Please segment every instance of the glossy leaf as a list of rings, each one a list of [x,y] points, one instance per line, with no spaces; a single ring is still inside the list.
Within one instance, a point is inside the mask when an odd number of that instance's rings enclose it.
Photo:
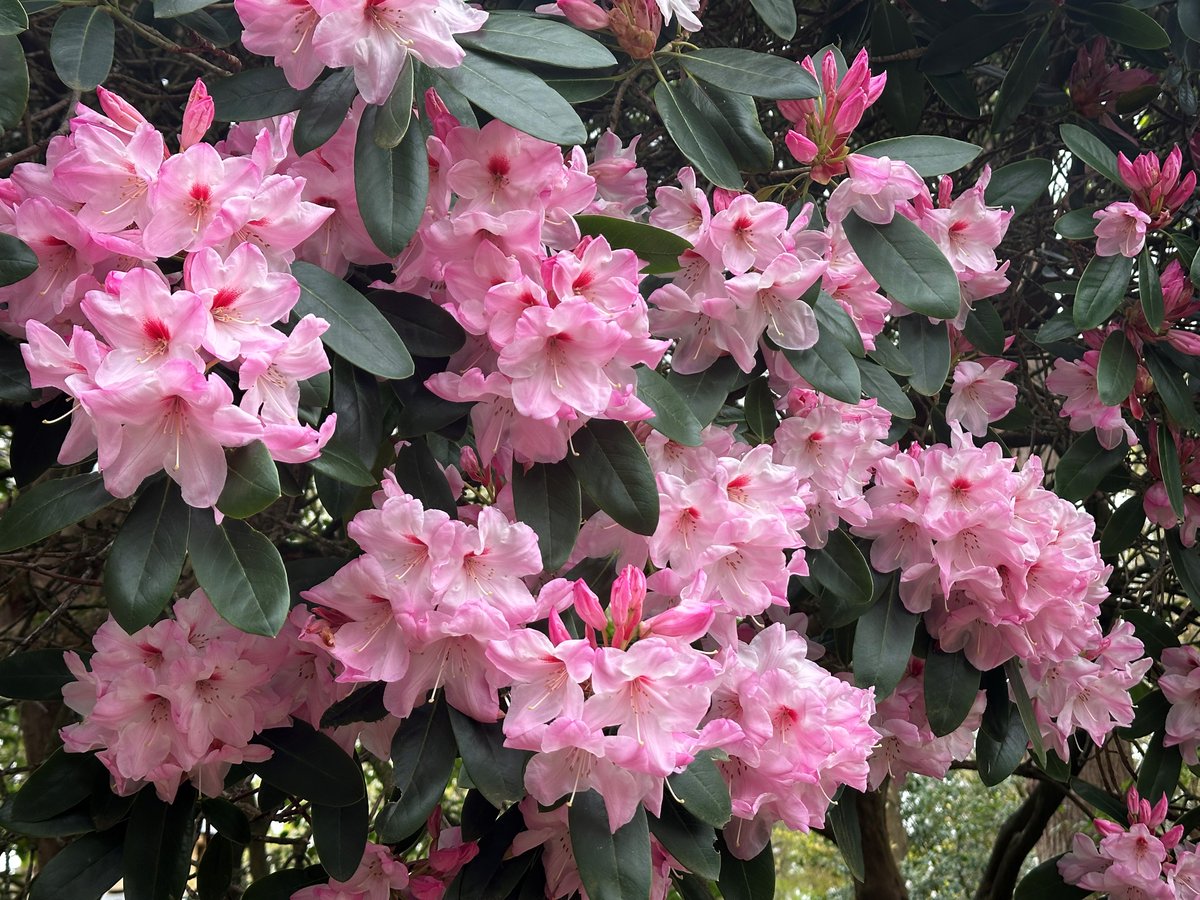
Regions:
[[[993,172],[991,180],[985,191],[985,201],[987,205],[1013,209],[1017,216],[1031,208],[1046,193],[1053,176],[1053,165],[1049,159],[1026,159],[1002,167]]]
[[[11,812],[14,819],[20,821],[35,822],[52,818],[64,813],[88,798],[104,778],[104,769],[94,754],[69,753],[60,746],[42,764],[27,777],[12,802]]]
[[[654,428],[675,442],[687,446],[700,446],[702,442],[702,427],[685,400],[668,380],[656,371],[645,366],[639,366],[636,370],[638,381],[637,396],[656,413],[649,421]]]
[[[555,572],[565,564],[575,544],[581,525],[581,491],[579,481],[567,462],[549,464],[534,463],[526,470],[520,463],[514,464],[510,484],[517,519],[531,527],[537,535],[544,569],[547,573]]]
[[[752,96],[726,90],[691,78],[677,85],[684,97],[693,104],[707,123],[717,132],[739,170],[750,172],[768,172],[774,164],[775,152],[771,141],[763,131],[756,102]]]
[[[1028,104],[1045,72],[1050,52],[1049,30],[1047,26],[1039,31],[1031,31],[1025,38],[1012,61],[1002,83],[995,102],[991,131],[998,133],[1005,131],[1013,124]]]
[[[1154,330],[1161,328],[1165,314],[1165,307],[1159,272],[1150,254],[1149,248],[1144,248],[1139,257],[1138,270],[1139,299],[1148,324]]]
[[[408,837],[424,824],[433,808],[440,802],[457,757],[455,740],[445,703],[439,700],[416,708],[403,722],[393,738],[391,749],[395,787],[400,793],[399,799],[386,805],[377,819],[376,828],[381,842],[394,843]]]
[[[1064,499],[1074,502],[1082,501],[1091,495],[1106,475],[1123,462],[1128,448],[1122,443],[1110,450],[1102,447],[1092,431],[1080,435],[1058,462],[1054,475],[1055,492]]]
[[[354,182],[358,208],[365,227],[375,246],[388,257],[397,257],[415,233],[424,213],[429,185],[429,166],[424,137],[420,129],[408,129],[398,145],[391,149],[380,147],[373,138],[379,107],[371,106],[363,112],[358,129],[354,153]]]
[[[980,301],[975,304],[968,314],[963,333],[975,348],[988,355],[1003,356],[1006,334],[1004,325],[993,303],[986,301]]]
[[[246,121],[272,117],[300,109],[305,100],[306,93],[292,88],[282,70],[276,67],[270,66],[264,68],[248,69],[227,78],[215,79],[208,86],[215,105],[216,119],[223,122]]]
[[[1169,798],[1174,794],[1182,769],[1182,759],[1180,747],[1176,745],[1169,747],[1164,746],[1164,731],[1155,732],[1147,747],[1138,770],[1137,787],[1138,793],[1153,804],[1158,802],[1164,794]]]
[[[63,651],[54,649],[40,649],[11,654],[0,660],[0,696],[15,700],[57,700],[61,698],[61,689],[65,684],[75,681],[75,677],[66,666]]]
[[[99,833],[87,834],[74,841],[54,856],[42,869],[31,885],[29,900],[98,900],[122,877],[124,830],[118,828]]]
[[[327,320],[331,325],[322,337],[323,342],[341,357],[367,371],[384,378],[405,379],[414,373],[412,359],[402,341],[381,313],[361,294],[344,281],[318,267],[298,260],[292,264],[292,273],[301,286],[301,295],[294,312],[300,316],[312,314]]]
[[[1146,346],[1143,361],[1153,379],[1155,389],[1171,417],[1178,425],[1195,430],[1200,428],[1200,413],[1197,409],[1195,396],[1174,364],[1169,358],[1160,355],[1154,347]],[[0,531],[4,525],[0,521]]]
[[[531,752],[504,747],[505,736],[500,723],[482,723],[450,707],[449,715],[455,741],[471,780],[487,800],[498,809],[509,803],[517,802],[525,795],[524,772]]]
[[[702,372],[690,375],[682,375],[674,371],[669,374],[667,380],[683,398],[702,427],[709,426],[720,411],[742,373],[732,358],[727,356],[720,358]]]
[[[1176,517],[1176,524],[1183,522],[1185,515],[1185,497],[1183,479],[1178,449],[1170,426],[1164,422],[1159,422],[1157,428],[1158,448],[1158,459],[1162,481],[1173,512]]]
[[[378,147],[389,150],[398,146],[407,133],[413,119],[413,109],[415,97],[415,76],[416,60],[410,56],[408,63],[402,69],[388,98],[376,113],[375,128],[372,137]]]
[[[682,67],[696,78],[726,90],[771,100],[806,99],[818,96],[820,92],[816,79],[802,67],[785,58],[733,47],[720,47],[681,54],[677,57]]]
[[[1063,124],[1060,128],[1060,136],[1071,152],[1097,172],[1115,184],[1124,188],[1117,170],[1116,154],[1098,138],[1082,127],[1070,124]]]
[[[826,592],[839,600],[857,607],[869,604],[874,594],[874,585],[870,569],[862,553],[845,531],[838,529],[829,532],[827,543],[823,548],[806,550],[806,554],[812,578],[816,580]]]
[[[210,837],[205,843],[204,852],[196,869],[196,887],[198,900],[224,900],[232,884],[235,866],[240,855],[234,844],[222,835],[218,834]]]
[[[960,72],[1014,40],[1024,36],[1029,30],[1029,20],[1024,14],[981,14],[966,17],[940,32],[929,44],[921,62],[921,70],[930,75],[948,75]]]
[[[1085,268],[1078,285],[1072,310],[1075,325],[1083,331],[1098,327],[1110,318],[1127,297],[1132,269],[1132,260],[1120,255],[1108,257],[1095,256]]]
[[[1106,339],[1101,350],[1097,367],[1097,383],[1100,400],[1107,406],[1118,406],[1126,400],[1134,387],[1139,359],[1137,352],[1130,343],[1122,330],[1115,330]]]
[[[744,407],[747,427],[764,442],[772,441],[779,424],[779,416],[775,406],[775,397],[766,378],[758,378],[748,386],[744,401]]]
[[[106,79],[112,65],[115,40],[115,28],[112,17],[101,7],[71,7],[60,14],[51,33],[50,57],[57,76],[70,88],[81,91],[90,91]]]
[[[1146,522],[1144,507],[1141,497],[1134,496],[1118,507],[1104,527],[1100,541],[1100,551],[1102,556],[1111,557],[1130,547],[1141,534]]]
[[[1131,48],[1153,50],[1167,47],[1171,41],[1165,30],[1152,18],[1145,13],[1124,4],[1115,2],[1090,3],[1077,9],[1076,14],[1087,21],[1100,33]]]
[[[1010,658],[1004,666],[1013,700],[1030,741],[1032,751],[1043,768],[1048,764],[1040,730],[1032,703],[1016,660]]]
[[[307,887],[328,881],[328,875],[321,866],[310,866],[303,869],[284,869],[270,874],[251,883],[242,896],[242,900],[289,900],[293,894]]]
[[[693,103],[684,96],[677,83],[659,82],[654,91],[655,105],[672,140],[685,157],[694,164],[700,174],[718,186],[740,191],[743,184],[738,168],[716,130],[705,119]]]
[[[1063,237],[1074,240],[1092,240],[1095,236],[1094,231],[1098,222],[1093,215],[1097,210],[1105,208],[1101,205],[1091,205],[1072,210],[1059,217],[1055,222],[1054,227],[1055,232]]]
[[[452,518],[457,518],[457,506],[445,475],[434,458],[425,439],[414,441],[397,452],[394,470],[400,486],[407,492],[421,501],[427,509],[440,509]]]
[[[343,807],[355,804],[366,794],[363,775],[358,763],[330,738],[297,719],[291,726],[269,729],[256,736],[252,742],[272,749],[272,756],[264,761],[244,764],[266,782],[286,793],[326,806]]]
[[[639,805],[632,820],[622,826],[614,833],[610,831],[604,799],[596,791],[590,791],[576,793],[568,814],[571,844],[583,886],[590,900],[649,900],[651,884],[651,861],[648,825],[645,810]]]
[[[339,881],[348,881],[354,874],[362,860],[367,843],[370,823],[368,797],[364,794],[358,801],[350,805],[338,807],[315,804],[311,807],[313,841],[321,863],[332,879]]]
[[[170,479],[160,478],[142,493],[116,536],[104,567],[103,591],[113,617],[127,633],[132,634],[156,619],[173,595],[179,580],[188,544],[190,510],[180,496],[178,487]]]
[[[34,273],[38,267],[38,258],[27,244],[16,237],[8,234],[0,234],[0,287],[16,283]],[[0,89],[4,85],[0,81]]]
[[[701,821],[716,827],[722,827],[729,822],[732,814],[729,787],[715,764],[713,751],[700,751],[683,772],[673,774],[667,777],[671,792],[682,804],[689,814]]]
[[[617,65],[617,60],[605,46],[587,34],[562,23],[517,12],[500,11],[492,13],[479,31],[456,34],[456,40],[463,46],[505,57],[572,69],[600,69]]]
[[[981,728],[977,735],[976,744],[976,757],[980,779],[986,786],[995,786],[1011,775],[1024,757],[1029,742],[1021,717],[1017,715],[1009,715],[1002,737],[998,739],[991,736],[986,729]],[[928,668],[926,674],[926,685],[930,677]]]
[[[1200,610],[1200,550],[1196,547],[1183,547],[1175,531],[1168,531],[1165,536],[1166,545],[1175,575],[1195,609]]]
[[[104,489],[102,478],[99,474],[86,474],[45,481],[19,494],[0,519],[0,553],[9,552],[35,543],[97,512],[112,503],[114,498]]]
[[[1177,4],[1177,14],[1180,27],[1184,34],[1193,41],[1200,43],[1200,0],[1180,0]]]
[[[888,410],[897,419],[913,419],[916,415],[916,411],[910,399],[890,374],[881,366],[869,360],[854,360],[859,370],[863,394],[869,398],[875,398],[883,408]]]
[[[581,486],[598,506],[619,524],[638,534],[651,535],[656,530],[659,516],[659,500],[656,482],[644,449],[623,422],[594,419],[572,437],[576,454],[566,457]]]
[[[1027,873],[1017,885],[1013,894],[1013,900],[1081,900],[1091,895],[1090,891],[1065,882],[1058,870],[1058,863],[1064,854],[1060,854],[1042,862]]]
[[[385,316],[400,336],[410,353],[416,356],[428,358],[438,358],[451,356],[464,346],[466,337],[465,332],[455,319],[441,306],[428,299],[408,294],[401,294],[390,291],[372,292],[371,299],[380,305]]]
[[[794,3],[790,0],[750,0],[751,5],[770,30],[785,40],[789,40],[794,36],[797,25],[797,18]]]
[[[942,323],[930,323],[927,319],[917,316],[906,316],[899,321],[900,347],[912,364],[913,372],[909,377],[909,383],[913,390],[928,396],[935,396],[942,390],[949,374],[951,363],[951,350],[947,326]]]
[[[818,291],[811,304],[817,320],[820,334],[833,336],[853,355],[860,358],[865,356],[865,350],[859,330],[853,319],[840,304],[824,291]]]
[[[834,335],[824,334],[819,337],[816,345],[806,350],[783,349],[783,353],[792,367],[816,389],[836,399],[855,405],[861,397],[862,390],[860,373],[855,358]]]
[[[868,353],[868,357],[895,375],[907,377],[913,374],[913,366],[911,360],[897,348],[896,344],[885,334],[875,336],[875,348]]]
[[[517,129],[537,138],[560,144],[582,144],[586,139],[586,131],[578,115],[562,96],[551,88],[540,78],[522,67],[468,49],[462,64],[457,68],[441,70],[440,75],[475,105]]]
[[[859,882],[865,881],[865,864],[862,834],[856,799],[859,793],[846,786],[841,790],[836,803],[832,804],[827,813],[827,820],[834,835],[836,844],[852,876]]]
[[[29,24],[28,15],[20,0],[0,0],[0,36],[7,36],[16,35],[26,30]]]
[[[353,101],[357,95],[353,68],[347,67],[334,71],[307,94],[296,119],[293,134],[293,142],[297,154],[303,155],[325,144],[336,132],[343,123]]]
[[[126,834],[123,857],[124,873],[123,877],[124,893],[127,900],[179,900],[183,895],[189,875],[194,836],[196,791],[189,783],[180,786],[172,803],[165,803],[157,797],[153,788],[146,788],[139,792],[133,806]]]
[[[938,736],[944,736],[956,730],[966,718],[977,697],[980,687],[980,672],[966,658],[962,652],[948,653],[932,647],[927,655],[924,676],[924,696],[927,715],[931,730]]]
[[[718,890],[723,900],[772,900],[775,896],[775,860],[770,842],[751,860],[741,860],[734,856],[721,841],[721,870],[718,882]]]
[[[715,832],[713,827],[696,818],[670,796],[664,796],[660,816],[648,815],[649,830],[673,858],[677,860],[689,871],[702,877],[715,880],[720,875],[720,858],[715,846]]]
[[[380,721],[389,714],[383,704],[385,686],[381,681],[361,685],[344,698],[331,705],[323,714],[320,721],[320,728],[325,729],[353,723]]]
[[[206,798],[201,803],[201,812],[207,822],[213,827],[226,839],[236,844],[244,845],[249,844],[252,838],[249,821],[245,813],[234,802],[221,798]]]
[[[27,104],[30,84],[28,68],[20,39],[14,35],[0,35],[0,127],[12,127],[22,120]]]
[[[847,237],[865,267],[892,299],[925,316],[942,319],[952,318],[957,315],[960,307],[960,290],[957,277],[945,256],[933,241],[913,223],[899,215],[886,225],[876,225],[851,214],[843,223]]]
[[[891,589],[885,592],[857,621],[855,629],[852,663],[855,684],[859,687],[874,687],[877,700],[881,700],[891,694],[904,676],[910,659],[917,626],[921,619],[920,615],[907,610],[900,599],[898,590]]]
[[[287,576],[278,550],[268,538],[244,522],[230,519],[219,525],[215,524],[211,510],[191,510],[188,554],[197,580],[222,618],[238,629],[249,633],[272,637],[280,631],[290,606]]]
[[[281,496],[280,482],[277,468],[268,448],[262,441],[255,441],[243,447],[235,448],[229,455],[227,479],[217,503],[218,509],[227,516],[238,519],[244,519],[265,509]]]
[[[978,145],[946,137],[929,135],[912,135],[886,139],[869,144],[857,150],[857,154],[875,157],[885,157],[906,162],[922,177],[935,177],[955,171],[972,162],[982,151]]]
[[[574,216],[582,235],[603,236],[612,248],[632,250],[644,264],[641,270],[647,274],[669,274],[680,270],[678,257],[693,246],[688,241],[671,232],[642,223],[603,215],[588,214]]]

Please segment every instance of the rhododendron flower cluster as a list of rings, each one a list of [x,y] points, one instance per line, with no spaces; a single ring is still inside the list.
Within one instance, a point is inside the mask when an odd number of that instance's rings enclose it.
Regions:
[[[1164,671],[1158,682],[1159,686],[1170,705],[1165,724],[1164,746],[1179,746],[1185,760],[1191,765],[1200,764],[1197,751],[1200,746],[1200,650],[1193,646],[1164,648],[1161,659]]]
[[[1192,900],[1200,895],[1200,851],[1193,843],[1182,841],[1185,831],[1183,824],[1164,828],[1168,810],[1167,796],[1163,795],[1153,806],[1131,787],[1127,799],[1127,825],[1106,819],[1095,819],[1094,824],[1101,836],[1098,844],[1087,835],[1075,834],[1072,849],[1058,861],[1058,869],[1066,883],[1113,897],[1145,898],[1149,900]]]
[[[1116,201],[1093,214],[1099,222],[1094,229],[1097,237],[1096,252],[1098,256],[1122,255],[1131,258],[1136,257],[1144,245],[1147,231],[1166,227],[1195,192],[1197,177],[1193,171],[1181,176],[1182,155],[1177,145],[1162,163],[1154,153],[1142,153],[1132,162],[1121,152],[1117,158],[1118,173],[1124,185],[1131,193],[1130,201]]]
[[[1060,416],[1069,418],[1069,428],[1078,432],[1094,430],[1101,445],[1109,450],[1126,441],[1135,446],[1139,438],[1123,417],[1122,407],[1105,405],[1100,399],[1096,373],[1100,354],[1099,349],[1087,350],[1079,360],[1056,359],[1052,372],[1046,376],[1046,385],[1050,390],[1067,398],[1060,411]]]
[[[1108,44],[1105,37],[1099,36],[1090,43],[1080,47],[1070,74],[1068,84],[1071,101],[1079,113],[1088,118],[1099,119],[1109,128],[1119,130],[1110,114],[1123,97],[1158,82],[1157,76],[1148,70],[1133,66],[1123,68],[1117,64],[1107,62],[1106,55]]]

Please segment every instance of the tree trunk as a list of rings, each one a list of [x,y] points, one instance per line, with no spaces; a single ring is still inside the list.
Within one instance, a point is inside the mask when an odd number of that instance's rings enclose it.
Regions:
[[[888,791],[872,791],[857,795],[857,809],[861,829],[866,882],[855,882],[855,900],[908,900],[909,896],[893,850],[889,834],[887,802]]]
[[[1011,900],[1022,863],[1041,837],[1048,823],[1067,795],[1059,784],[1048,781],[1039,781],[1022,805],[1008,818],[999,832],[974,900]]]

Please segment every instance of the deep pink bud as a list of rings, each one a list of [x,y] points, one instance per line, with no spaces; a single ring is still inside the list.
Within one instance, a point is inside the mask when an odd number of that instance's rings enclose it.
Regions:
[[[565,625],[558,610],[555,609],[550,612],[548,619],[548,635],[551,641],[556,645],[560,644],[571,639],[571,635]]]
[[[734,199],[736,199],[742,192],[718,187],[714,189],[712,203],[714,213],[722,212],[728,208]]]
[[[139,125],[147,121],[139,111],[118,95],[106,89],[102,86],[98,86],[96,90],[99,103],[104,113],[120,127],[131,132],[135,131]]]
[[[180,149],[184,150],[201,141],[214,120],[215,114],[215,105],[202,80],[197,78],[191,91],[184,111],[182,131],[180,138]]]
[[[712,606],[692,603],[670,608],[644,622],[641,631],[642,638],[652,636],[681,638],[689,642],[697,640],[707,632],[715,616]]]
[[[1097,830],[1105,835],[1113,835],[1125,833],[1126,829],[1117,823],[1110,820],[1100,819],[1095,819],[1094,824]]]
[[[425,103],[426,113],[430,121],[434,135],[444,141],[449,132],[461,124],[457,118],[452,114],[434,88],[429,88],[425,95]]]
[[[609,23],[608,14],[602,9],[589,0],[556,0],[557,6],[571,23],[585,30],[598,30],[606,28]]]
[[[1163,846],[1169,850],[1175,847],[1180,841],[1185,833],[1185,829],[1183,825],[1176,825],[1164,833],[1161,839]]]
[[[599,603],[597,596],[582,579],[575,581],[573,591],[575,608],[581,619],[591,627],[603,633],[608,624],[607,618]]]
[[[474,449],[470,446],[466,446],[460,451],[459,469],[470,479],[481,484],[483,480],[483,474],[478,457]]]
[[[636,632],[642,616],[643,604],[646,594],[646,581],[644,572],[631,565],[625,567],[614,583],[610,596],[610,610],[614,626],[612,645],[624,648]]]

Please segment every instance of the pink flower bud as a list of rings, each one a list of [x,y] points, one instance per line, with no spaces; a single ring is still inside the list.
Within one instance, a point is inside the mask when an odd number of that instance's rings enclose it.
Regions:
[[[734,199],[738,197],[742,192],[718,187],[714,189],[712,203],[714,213],[723,211],[729,208]]]
[[[548,635],[551,641],[556,645],[571,639],[571,635],[565,625],[558,610],[552,610],[548,619]]]
[[[1094,824],[1096,828],[1101,834],[1108,835],[1112,835],[1123,834],[1126,829],[1117,823],[1110,820],[1100,819],[1095,819]]]
[[[597,597],[583,580],[579,579],[575,581],[573,588],[574,604],[576,611],[584,622],[601,633],[606,629],[608,622],[606,615],[600,605]]]
[[[671,608],[645,621],[642,627],[642,637],[655,636],[681,638],[690,643],[707,633],[715,615],[714,610],[706,604],[684,603],[679,606]]]
[[[624,647],[634,635],[641,620],[643,605],[646,594],[646,582],[644,572],[630,565],[625,567],[616,580],[611,590],[610,599],[610,610],[614,626],[613,646]]]
[[[634,59],[648,59],[653,55],[663,23],[662,14],[654,0],[616,0],[608,15],[607,23],[623,49]]]
[[[589,0],[557,0],[557,5],[559,9],[571,23],[585,30],[600,30],[606,28],[609,23],[609,16],[605,11]]]
[[[104,113],[120,127],[131,132],[135,131],[138,126],[147,121],[139,111],[118,95],[106,89],[102,86],[98,86],[96,90],[99,103]]]
[[[198,78],[191,91],[184,111],[182,131],[180,138],[180,149],[184,150],[201,141],[214,120],[215,114],[215,105],[202,80]]]
[[[463,447],[460,453],[459,467],[465,473],[467,477],[476,482],[482,482],[483,478],[483,474],[478,457],[475,451],[471,446]]]
[[[431,123],[434,135],[440,140],[444,140],[451,130],[460,126],[460,122],[449,110],[434,88],[429,88],[425,95],[425,103],[426,113]]]

